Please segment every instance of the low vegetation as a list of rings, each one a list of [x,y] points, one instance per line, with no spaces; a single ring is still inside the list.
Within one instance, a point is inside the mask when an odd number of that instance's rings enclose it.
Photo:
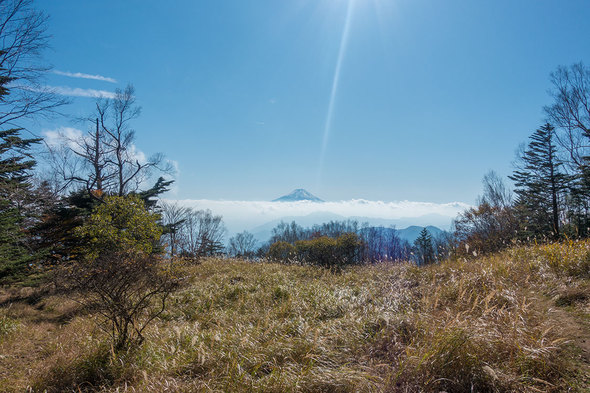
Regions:
[[[318,237],[306,240],[297,240],[294,245],[281,241],[276,242],[271,245],[267,256],[273,261],[287,263],[292,262],[296,262],[300,264],[308,264],[333,269],[339,269],[345,266],[350,265],[358,264],[362,262],[362,253],[364,246],[363,242],[357,234],[353,233],[345,233],[335,238],[326,236]]]
[[[183,268],[187,280],[181,289],[170,296],[169,307],[144,331],[145,343],[125,351],[114,351],[108,335],[97,328],[92,310],[81,309],[71,294],[44,293],[38,288],[5,288],[0,299],[0,391],[114,391],[348,392],[359,391],[538,392],[587,391],[590,387],[590,241],[570,241],[555,244],[514,248],[475,260],[459,260],[421,267],[410,264],[383,264],[348,267],[338,273],[318,267],[211,259]]]

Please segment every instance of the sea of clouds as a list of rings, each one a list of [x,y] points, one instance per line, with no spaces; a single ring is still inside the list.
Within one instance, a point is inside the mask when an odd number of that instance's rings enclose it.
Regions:
[[[249,230],[272,221],[287,217],[291,218],[325,214],[342,216],[344,218],[348,217],[390,220],[403,220],[410,223],[414,220],[417,225],[435,225],[447,228],[458,214],[471,206],[462,202],[439,203],[408,201],[399,201],[391,202],[354,199],[345,201],[323,202],[300,201],[294,202],[201,200],[186,199],[184,200],[167,200],[196,210],[209,209],[215,214],[222,215],[229,232],[238,232],[244,230]],[[426,222],[430,216],[432,222]]]

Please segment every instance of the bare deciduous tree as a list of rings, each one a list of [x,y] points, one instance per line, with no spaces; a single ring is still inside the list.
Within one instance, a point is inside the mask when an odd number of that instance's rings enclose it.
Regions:
[[[567,158],[563,159],[564,167],[570,177],[569,188],[569,194],[565,199],[566,204],[563,215],[570,220],[570,224],[565,226],[565,231],[575,236],[587,236],[590,225],[589,213],[590,209],[590,67],[586,66],[582,62],[568,66],[561,66],[551,74],[553,104],[544,108],[549,120],[558,131],[556,135],[557,142],[566,152]]]
[[[478,202],[478,204],[486,203],[494,207],[503,208],[509,208],[512,204],[512,193],[503,180],[495,171],[490,171],[485,174],[482,181],[484,189],[483,195]]]
[[[170,253],[170,257],[173,258],[177,255],[177,250],[181,241],[182,233],[183,229],[185,226],[188,216],[192,211],[188,208],[182,206],[176,202],[172,203],[168,202],[160,202],[161,213],[162,219],[162,223],[165,229],[163,236],[167,239],[168,249]]]
[[[572,164],[578,169],[585,165],[585,158],[590,152],[590,69],[581,62],[568,67],[561,66],[551,74],[551,82],[553,86],[551,93],[554,99],[553,105],[544,108],[550,122],[562,132],[557,134],[559,144],[567,150]]]
[[[271,244],[281,241],[293,244],[298,240],[303,240],[309,238],[309,233],[302,227],[293,220],[290,224],[285,222],[281,221],[277,226],[272,229],[272,234],[270,240]]]
[[[211,256],[220,253],[223,249],[223,240],[226,230],[222,220],[222,216],[215,215],[209,210],[199,210],[195,211],[191,210],[187,214],[185,222],[182,229],[181,235],[180,246],[182,254],[194,258],[198,258],[204,256]]]
[[[47,115],[54,114],[57,108],[68,101],[58,95],[42,83],[44,75],[51,69],[42,62],[41,54],[48,45],[48,37],[46,30],[47,17],[44,13],[33,8],[31,0],[0,0],[0,78],[9,83],[7,88],[11,92],[0,101],[0,125],[13,124],[16,120],[37,115]]]
[[[55,170],[60,175],[64,189],[74,186],[81,186],[95,196],[105,193],[122,196],[138,190],[151,174],[154,169],[164,172],[171,172],[171,165],[165,161],[161,154],[156,154],[148,158],[139,153],[134,144],[135,132],[131,127],[131,121],[139,116],[140,108],[135,104],[134,87],[129,85],[123,90],[116,89],[114,98],[102,98],[97,100],[95,114],[86,120],[92,124],[92,129],[82,136],[61,135],[62,143],[57,146],[50,146],[51,160]]]
[[[408,242],[400,238],[398,232],[393,228],[386,228],[382,227],[366,227],[360,230],[364,244],[364,252],[363,259],[367,261],[395,261],[408,260],[411,246]]]
[[[253,256],[256,244],[256,240],[253,234],[247,231],[242,232],[237,234],[229,240],[228,250],[231,256],[249,258]]]
[[[484,188],[484,195],[478,199],[478,206],[470,208],[459,214],[454,223],[454,235],[459,245],[458,252],[473,253],[477,254],[493,252],[509,246],[516,235],[519,228],[519,224],[514,209],[510,204],[511,196],[502,179],[492,171],[484,176],[483,182]]]

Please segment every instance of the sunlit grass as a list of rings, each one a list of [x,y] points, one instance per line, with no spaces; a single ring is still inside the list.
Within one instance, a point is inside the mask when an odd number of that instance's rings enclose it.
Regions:
[[[539,392],[583,391],[589,387],[588,365],[582,339],[590,340],[586,316],[590,301],[583,293],[590,286],[586,269],[589,242],[569,242],[545,246],[516,248],[494,256],[470,261],[457,261],[421,268],[409,264],[357,266],[336,274],[320,268],[210,259],[186,269],[187,283],[173,298],[167,311],[148,333],[142,348],[123,354],[112,353],[106,336],[96,329],[91,316],[77,313],[76,304],[61,294],[29,302],[25,300],[6,303],[0,311],[0,321],[8,326],[0,336],[0,391],[64,391],[343,392],[398,391],[499,392],[508,391]]]

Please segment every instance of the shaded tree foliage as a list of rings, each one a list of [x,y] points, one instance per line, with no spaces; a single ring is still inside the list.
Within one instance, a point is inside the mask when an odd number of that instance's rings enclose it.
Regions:
[[[427,229],[428,228],[423,228],[418,238],[414,242],[413,246],[414,256],[418,265],[425,265],[433,263],[436,261],[435,248],[434,250],[433,240],[432,236]]]
[[[271,244],[278,242],[284,242],[293,244],[299,240],[303,240],[309,237],[310,233],[303,228],[294,221],[290,223],[286,223],[281,221],[276,227],[272,229],[272,234],[270,240]]]
[[[47,45],[46,26],[46,16],[32,7],[32,0],[7,0],[0,2],[0,128],[0,207],[0,280],[22,275],[33,260],[29,230],[39,210],[30,181],[31,172],[36,163],[31,152],[33,145],[39,143],[40,139],[22,137],[23,129],[15,124],[18,120],[54,113],[55,109],[67,102],[42,86],[42,76],[49,68],[43,64],[41,54]]]
[[[544,108],[548,119],[556,128],[555,136],[558,144],[565,152],[567,158],[563,161],[565,169],[571,180],[568,192],[565,196],[565,207],[566,229],[569,236],[588,236],[590,225],[590,68],[580,62],[569,66],[561,66],[551,74],[551,78],[553,103]]]
[[[477,206],[468,209],[460,214],[453,222],[455,238],[458,243],[457,250],[459,254],[477,254],[494,252],[508,246],[515,237],[519,228],[519,224],[510,200],[510,194],[500,177],[493,171],[484,176],[483,182],[484,194],[479,198]]]
[[[328,268],[339,268],[350,265],[357,264],[361,262],[363,246],[362,240],[356,233],[345,233],[335,238],[326,236],[322,236],[307,240],[300,240],[295,243],[295,251],[297,260],[301,263],[306,263],[320,266]]]
[[[81,295],[79,301],[92,312],[98,312],[103,318],[98,325],[112,336],[115,349],[123,349],[132,344],[139,344],[144,340],[143,333],[148,324],[165,310],[167,299],[177,284],[177,279],[170,270],[170,265],[162,263],[159,257],[159,241],[161,233],[157,215],[146,210],[142,200],[134,196],[110,196],[105,198],[103,203],[97,205],[88,220],[74,231],[82,243],[81,257],[64,264],[57,272],[57,282],[63,284],[68,289],[77,291]]]
[[[25,233],[27,217],[33,214],[31,206],[32,201],[28,199],[31,187],[29,180],[35,162],[29,151],[31,145],[38,143],[39,139],[23,139],[19,134],[20,129],[12,129],[0,132],[0,281],[12,275],[18,275],[24,271],[32,260],[32,254],[27,244],[27,237]]]
[[[176,238],[178,254],[181,256],[197,260],[201,257],[207,257],[222,254],[225,249],[223,241],[226,231],[222,216],[213,214],[210,210],[199,210],[187,209],[184,215],[182,224],[177,227],[175,237]]]
[[[27,208],[28,196],[31,186],[30,181],[31,171],[36,163],[30,151],[32,146],[41,140],[33,138],[22,138],[19,127],[0,131],[0,282],[9,277],[21,274],[26,268],[31,259],[31,254],[26,246],[25,225],[25,221],[30,212]],[[12,79],[3,75],[0,79],[0,103],[4,104],[9,94],[7,85]]]
[[[44,208],[38,220],[30,230],[34,240],[33,245],[38,255],[38,261],[45,265],[53,266],[79,257],[82,245],[79,238],[75,234],[75,230],[86,222],[95,208],[102,203],[102,199],[91,196],[84,188],[72,192],[67,196],[54,195],[49,199],[44,201]],[[166,192],[171,182],[160,178],[152,188],[132,195],[140,199],[148,210],[155,211],[156,197],[160,194]]]
[[[84,189],[73,193],[66,197],[54,197],[46,205],[38,221],[33,227],[31,232],[35,240],[33,244],[38,255],[38,262],[45,266],[56,266],[75,259],[81,254],[82,245],[79,238],[75,234],[76,229],[84,224],[98,203],[96,199],[90,197]]]
[[[453,257],[456,252],[458,246],[458,242],[455,236],[452,232],[444,231],[437,235],[438,236],[433,236],[432,242],[434,249],[435,253],[435,257],[438,262],[444,261],[445,259]]]
[[[284,222],[279,223],[272,231],[272,235],[268,246],[268,254],[271,259],[280,260],[279,255],[287,255],[284,260],[291,259],[291,250],[286,244],[296,245],[300,242],[321,238],[337,239],[344,235],[353,234],[357,237],[362,245],[358,255],[354,257],[356,263],[360,261],[370,262],[383,261],[396,261],[407,260],[410,255],[410,246],[406,241],[401,239],[394,228],[370,227],[366,224],[360,225],[356,220],[345,220],[343,221],[331,221],[326,223],[314,225],[310,228],[303,228],[294,221],[289,224]],[[327,245],[330,241],[324,239],[320,244]],[[299,250],[296,255],[301,259]]]
[[[484,194],[475,207],[461,213],[455,222],[455,234],[460,244],[457,251],[465,253],[491,252],[511,244],[514,239],[527,240],[559,239],[562,235],[584,237],[589,236],[590,220],[590,69],[581,62],[568,66],[560,66],[550,75],[552,103],[544,108],[548,122],[533,133],[527,146],[522,148],[510,179],[515,182],[517,198],[512,202],[501,195],[508,195],[502,183],[486,180]]]
[[[521,165],[509,178],[515,182],[517,198],[516,207],[521,225],[521,237],[528,237],[547,236],[553,238],[558,238],[560,233],[560,219],[562,210],[563,194],[567,187],[569,179],[567,175],[561,171],[562,164],[558,157],[557,148],[554,142],[555,129],[549,124],[545,124],[534,132],[531,136],[531,140],[527,147],[519,158]]]
[[[360,235],[364,241],[363,259],[367,261],[400,261],[409,260],[411,245],[406,241],[400,238],[396,229],[392,228],[376,227],[365,227],[360,230]]]
[[[191,211],[189,208],[184,207],[177,203],[161,202],[160,207],[162,219],[162,223],[164,228],[165,245],[166,245],[171,257],[174,258],[177,254],[177,250],[181,241],[181,232]]]
[[[269,248],[267,256],[273,261],[286,263],[294,261],[296,254],[296,249],[294,245],[290,243],[283,241],[278,241],[271,244]]]

